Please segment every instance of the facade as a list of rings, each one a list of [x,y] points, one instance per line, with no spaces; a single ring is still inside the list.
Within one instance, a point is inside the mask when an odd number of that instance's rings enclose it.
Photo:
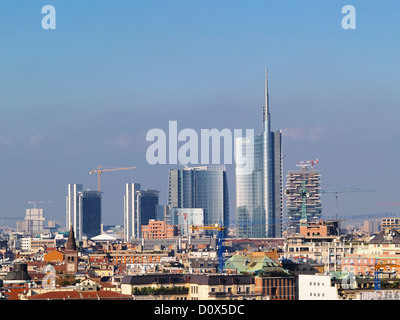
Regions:
[[[156,219],[157,213],[157,208],[159,204],[159,191],[155,190],[143,189],[137,192],[137,201],[138,209],[137,220],[135,223],[139,228],[139,233],[135,235],[137,239],[142,237],[141,230],[142,225],[148,225],[150,220]]]
[[[240,137],[235,140],[236,178],[236,218],[238,222],[237,229],[237,237],[260,238],[264,238],[268,237],[273,238],[282,236],[282,217],[283,213],[282,192],[282,146],[281,131],[272,132],[270,125],[269,100],[268,91],[268,76],[266,73],[265,88],[265,102],[263,112],[263,129],[262,133],[253,137]]]
[[[305,187],[307,193],[306,200],[306,210],[307,220],[310,221],[321,218],[322,212],[320,184],[320,176],[319,172],[306,166],[302,166],[300,171],[289,171],[287,176],[286,189],[287,201],[288,231],[289,234],[299,233],[300,221],[302,217],[303,197],[303,187]]]
[[[132,237],[134,237],[140,233],[139,227],[137,223],[139,221],[138,212],[137,198],[137,194],[141,187],[139,183],[126,183],[125,189],[124,202],[124,237],[125,241],[130,241]]]
[[[78,252],[75,240],[75,237],[72,225],[70,228],[69,234],[64,253],[65,271],[66,273],[71,274],[76,274],[78,270]]]
[[[142,225],[141,227],[142,237],[145,239],[164,239],[172,237],[178,235],[178,227],[175,225],[167,225],[165,221],[156,221],[152,219],[153,220],[149,220],[149,224],[147,225]]]
[[[255,277],[255,293],[259,295],[264,296],[270,300],[296,300],[296,278],[287,276],[285,277]]]
[[[338,236],[326,235],[328,236],[316,235],[303,235],[298,234],[289,236],[285,245],[283,259],[298,262],[309,262],[321,264],[326,272],[335,272],[340,270],[342,261],[345,256],[357,252],[358,247],[350,243],[344,241]]]
[[[202,208],[204,215],[203,219],[205,225],[223,224],[229,220],[229,205],[228,188],[226,171],[224,166],[202,166],[200,167],[186,167],[182,169],[171,169],[169,175],[168,206],[176,208]]]
[[[369,234],[377,233],[380,231],[381,227],[381,221],[379,220],[365,220],[364,222],[364,226],[363,231],[364,231]]]
[[[381,225],[381,229],[394,229],[399,231],[400,229],[400,218],[383,218],[382,221]],[[374,229],[374,232],[379,231],[379,230]]]
[[[45,219],[43,215],[43,209],[38,208],[34,207],[36,208],[26,209],[26,215],[24,219],[22,230],[23,231],[32,236],[40,233],[43,232],[43,223]]]
[[[222,275],[200,274],[193,274],[189,275],[185,275],[186,280],[189,284],[189,289],[188,300],[248,300],[258,300],[261,298],[255,294],[255,287],[254,280],[252,277],[245,275]]]
[[[74,228],[75,235],[76,234],[80,228],[79,204],[79,192],[83,191],[83,185],[81,184],[68,184],[68,187],[66,199],[66,228],[68,228],[72,225]]]
[[[180,235],[186,235],[191,233],[190,227],[191,225],[202,226],[204,225],[204,210],[201,208],[174,208],[174,207],[170,209],[172,224],[179,226],[180,231]]]
[[[83,184],[68,184],[68,193],[66,199],[66,227],[68,228],[72,225],[77,239],[80,241],[85,237],[88,239],[101,233],[101,192],[92,190],[83,190]]]
[[[123,278],[121,282],[121,293],[129,295],[134,293],[140,291],[145,288],[151,288],[155,289],[168,288],[170,289],[175,288],[186,288],[187,286],[185,279],[180,275],[170,275],[156,274],[154,275],[128,275]]]
[[[173,223],[170,210],[171,208],[170,206],[166,205],[158,205],[157,208],[157,213],[156,220],[160,221],[164,221],[168,224],[173,224]]]
[[[298,290],[299,300],[338,300],[338,293],[336,287],[331,285],[331,277],[328,275],[323,275],[315,274],[317,275],[303,274],[298,274]]]
[[[85,237],[89,239],[101,233],[101,192],[92,190],[85,190],[79,192],[79,215],[80,219],[77,237],[77,239],[81,241]]]
[[[321,220],[317,220],[311,221],[306,224],[302,225],[300,225],[299,230],[300,235],[307,236],[307,237],[314,236],[323,236],[321,237],[330,236],[339,236],[339,222],[337,221],[324,220],[326,221]]]

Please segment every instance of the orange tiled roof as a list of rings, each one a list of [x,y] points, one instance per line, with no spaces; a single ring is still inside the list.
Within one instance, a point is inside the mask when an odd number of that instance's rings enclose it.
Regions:
[[[18,295],[23,292],[29,290],[25,288],[8,288],[8,290],[4,292],[4,296],[5,295],[7,300],[20,300],[19,296]]]
[[[30,300],[69,300],[67,299],[76,300],[117,300],[132,299],[132,295],[125,295],[117,292],[100,290],[95,292],[88,292],[66,291],[54,291],[41,294],[34,295],[27,298]]]

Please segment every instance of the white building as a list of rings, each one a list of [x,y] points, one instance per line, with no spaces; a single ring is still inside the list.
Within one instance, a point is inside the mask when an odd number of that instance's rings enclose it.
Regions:
[[[22,230],[27,233],[31,235],[35,235],[41,233],[43,230],[43,223],[45,219],[43,215],[43,209],[37,208],[35,207],[30,209],[26,209],[26,215],[22,224]]]
[[[31,251],[31,242],[32,238],[30,237],[25,237],[20,239],[20,247],[22,251]]]
[[[192,230],[190,230],[190,226],[194,225],[197,226],[204,226],[204,210],[201,208],[178,208],[172,207],[170,210],[172,224],[180,226],[180,235],[186,235],[192,232]]]
[[[338,300],[338,295],[337,288],[331,284],[331,277],[328,275],[312,275],[300,274],[298,277],[298,292],[299,300]]]
[[[141,188],[141,185],[138,183],[126,183],[126,188],[124,198],[124,235],[125,241],[129,241],[136,236],[140,234],[140,226],[138,223],[140,220],[138,216],[139,211],[138,208],[137,194]]]
[[[83,184],[68,184],[68,191],[66,199],[66,228],[68,231],[71,225],[74,227],[74,232],[77,237],[79,236],[78,232],[80,229],[80,222],[81,220],[79,214],[79,194],[83,189]]]

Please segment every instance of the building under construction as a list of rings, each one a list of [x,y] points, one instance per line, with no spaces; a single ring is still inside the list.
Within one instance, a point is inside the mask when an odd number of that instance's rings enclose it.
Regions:
[[[318,163],[318,159],[316,162],[312,161],[307,161],[299,162],[300,171],[289,171],[286,177],[287,178],[286,185],[286,195],[287,199],[286,203],[287,213],[287,230],[288,234],[294,234],[299,232],[300,221],[302,217],[302,213],[306,212],[307,221],[310,221],[320,219],[322,214],[320,182],[320,173],[314,169],[314,163]]]

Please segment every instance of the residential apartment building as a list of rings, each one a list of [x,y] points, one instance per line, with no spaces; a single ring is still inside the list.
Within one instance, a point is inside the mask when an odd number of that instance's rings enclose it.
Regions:
[[[292,234],[299,233],[300,221],[302,217],[303,203],[305,201],[306,216],[308,221],[312,221],[316,219],[320,219],[322,214],[322,208],[320,196],[320,179],[321,175],[313,167],[311,170],[309,166],[303,165],[299,171],[289,171],[287,176],[286,187],[287,204],[286,204],[288,220],[288,234]],[[304,193],[306,193],[306,197],[303,197]]]
[[[255,284],[255,293],[262,296],[266,299],[271,300],[296,300],[296,278],[291,276],[287,276],[275,277],[273,276],[269,277],[257,276],[254,278]]]
[[[298,234],[288,237],[283,256],[284,259],[301,262],[306,261],[312,261],[315,263],[319,263],[324,265],[324,270],[327,272],[340,270],[341,266],[341,262],[345,255],[355,253],[358,247],[352,243],[344,241],[337,236],[306,236]]]
[[[400,230],[400,218],[383,218],[381,224],[381,228],[382,230],[387,229],[394,229],[398,231]]]
[[[298,300],[339,300],[338,292],[335,286],[331,282],[331,278],[329,275],[313,274],[315,275],[305,274],[298,274]]]
[[[255,294],[255,285],[254,280],[252,277],[245,275],[221,275],[199,274],[184,275],[189,287],[188,300],[261,300],[260,296]]]
[[[150,219],[148,225],[142,225],[141,228],[142,228],[141,233],[143,238],[146,239],[164,239],[179,235],[178,234],[178,227],[175,225],[167,225],[165,221],[155,221],[154,219]]]

